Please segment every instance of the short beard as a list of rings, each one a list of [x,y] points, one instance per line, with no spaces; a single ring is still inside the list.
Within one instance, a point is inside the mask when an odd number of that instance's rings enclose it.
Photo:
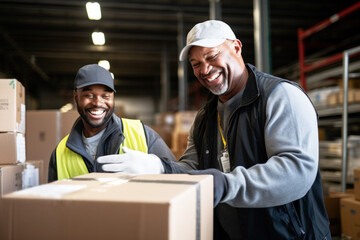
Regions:
[[[85,116],[84,112],[79,109],[79,107],[77,107],[79,113],[81,117],[87,124],[93,128],[100,128],[106,125],[109,121],[114,111],[114,108],[109,109],[104,118],[102,122],[98,124],[94,124],[90,122],[86,115]]]
[[[228,89],[228,80],[227,82],[225,78],[224,84],[220,87],[222,88],[216,89],[211,89],[210,91],[215,95],[221,95],[225,93]]]

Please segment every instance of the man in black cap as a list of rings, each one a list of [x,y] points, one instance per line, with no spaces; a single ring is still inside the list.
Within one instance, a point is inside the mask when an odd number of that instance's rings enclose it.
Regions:
[[[110,72],[96,64],[91,64],[80,68],[75,78],[74,97],[80,117],[76,121],[69,135],[60,141],[53,152],[50,159],[48,181],[52,181],[70,178],[91,172],[104,172],[102,171],[133,173],[137,174],[146,173],[159,174],[164,172],[164,165],[169,164],[176,160],[173,154],[161,137],[153,130],[147,126],[142,124],[140,120],[119,118],[114,113],[114,95],[115,91],[113,78]]]

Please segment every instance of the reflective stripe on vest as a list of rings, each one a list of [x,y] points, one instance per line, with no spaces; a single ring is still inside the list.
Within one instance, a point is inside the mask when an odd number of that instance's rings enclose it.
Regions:
[[[69,135],[68,135],[62,139],[58,145],[56,150],[56,154],[57,170],[58,180],[71,178],[76,176],[85,174],[89,173],[89,172],[83,159],[82,156],[69,149],[66,145]],[[122,118],[123,127],[123,131],[125,138],[120,147],[119,154],[123,154],[122,147],[125,146],[131,149],[143,152],[148,153],[148,147],[147,145],[144,127],[140,120],[126,119]]]

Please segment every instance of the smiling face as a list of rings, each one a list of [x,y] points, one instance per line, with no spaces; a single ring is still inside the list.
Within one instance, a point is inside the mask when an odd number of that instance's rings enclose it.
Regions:
[[[194,74],[202,85],[208,89],[214,94],[219,96],[220,100],[224,102],[228,100],[241,90],[244,87],[248,77],[248,73],[247,71],[241,55],[241,44],[239,40],[228,40],[218,46],[210,48],[195,46],[192,47],[189,52],[189,60],[193,69]]]
[[[77,89],[74,92],[74,98],[77,105],[77,109],[82,119],[84,127],[84,133],[85,137],[89,137],[96,134],[106,127],[111,117],[114,110],[114,92],[109,88],[103,85],[92,85]]]

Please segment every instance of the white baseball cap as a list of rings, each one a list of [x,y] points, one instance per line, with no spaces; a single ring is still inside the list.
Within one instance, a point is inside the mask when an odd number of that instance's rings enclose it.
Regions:
[[[227,40],[235,40],[236,37],[230,26],[223,22],[218,20],[209,20],[204,22],[196,24],[189,32],[187,36],[187,43],[185,47],[181,51],[179,56],[179,60],[182,61],[186,60],[190,49],[193,46],[209,47],[213,47],[217,46],[221,44]]]

